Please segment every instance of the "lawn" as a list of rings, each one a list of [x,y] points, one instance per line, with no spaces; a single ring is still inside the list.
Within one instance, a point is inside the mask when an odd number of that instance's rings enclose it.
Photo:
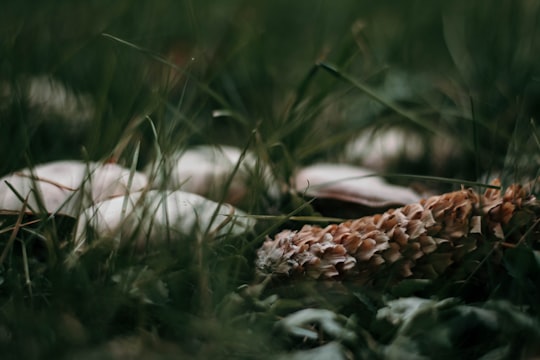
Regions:
[[[538,190],[540,143],[537,125],[540,109],[540,5],[530,0],[481,2],[369,1],[253,1],[169,0],[9,1],[0,10],[0,178],[0,311],[0,350],[4,359],[76,358],[81,359],[210,359],[530,359],[540,356],[540,240]],[[61,182],[80,175],[72,187],[49,182],[46,188],[70,194],[62,211],[51,209],[44,189],[35,202],[14,183],[21,169],[66,160],[78,167],[50,173]],[[338,248],[336,232],[329,241],[320,230],[363,235],[374,229],[381,232],[371,254],[364,246]],[[390,209],[412,204],[395,212],[423,226],[421,232],[403,224],[404,245],[383,225],[395,220]],[[100,166],[123,169],[122,189],[115,181],[97,191]],[[319,166],[318,179],[335,183],[331,192],[318,191],[313,178],[299,187],[301,170]],[[363,225],[336,225],[364,215]],[[40,176],[24,175],[34,192]],[[135,198],[120,196],[126,192],[143,191]],[[441,202],[448,204],[438,217],[436,210]],[[170,189],[201,193],[199,197]],[[8,194],[17,207],[6,205]],[[421,252],[410,253],[417,242]]]

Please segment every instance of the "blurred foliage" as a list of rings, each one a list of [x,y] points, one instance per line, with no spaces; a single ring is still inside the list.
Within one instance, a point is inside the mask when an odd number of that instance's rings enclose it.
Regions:
[[[539,3],[529,0],[428,2],[422,1],[305,1],[117,0],[52,0],[39,2],[6,0],[0,15],[0,175],[31,164],[58,159],[111,159],[130,165],[140,144],[139,167],[145,166],[158,153],[169,154],[180,148],[199,143],[220,143],[252,148],[262,159],[270,161],[278,179],[285,185],[295,167],[318,160],[343,159],[346,144],[371,128],[402,127],[418,132],[425,143],[423,156],[411,162],[398,162],[391,171],[477,180],[501,171],[506,182],[535,179],[538,175],[540,146],[536,122],[540,111]],[[69,236],[23,232],[0,264],[0,349],[3,358],[250,358],[281,356],[293,358],[384,358],[405,352],[413,358],[454,357],[499,359],[538,356],[538,252],[526,246],[506,251],[501,267],[479,290],[472,284],[409,282],[381,293],[351,284],[331,283],[253,284],[253,253],[265,234],[213,244],[179,246],[142,258],[105,248],[92,249],[71,272],[63,266]],[[424,304],[405,322],[388,323],[381,320],[379,309],[387,309],[398,296]],[[441,165],[431,160],[440,143],[431,141],[434,132],[453,142]],[[3,252],[12,230],[2,217],[0,244]],[[298,208],[285,202],[267,211],[288,213]],[[264,232],[274,232],[281,224],[268,225]],[[199,263],[195,254],[205,255]]]
[[[2,165],[1,174],[30,162],[38,162],[69,156],[96,159],[110,156],[127,129],[142,131],[137,138],[147,145],[141,161],[148,160],[152,139],[147,122],[133,120],[150,114],[159,132],[160,144],[169,147],[202,142],[244,143],[247,135],[256,127],[265,145],[273,150],[273,158],[283,157],[284,150],[297,161],[303,162],[322,157],[335,158],[345,141],[355,136],[367,126],[381,127],[388,124],[415,128],[422,133],[437,127],[443,135],[457,140],[452,156],[460,166],[439,167],[440,175],[474,178],[489,170],[500,171],[516,124],[524,122],[519,134],[531,134],[530,120],[537,119],[539,91],[538,66],[534,58],[539,46],[535,39],[539,9],[535,2],[499,0],[496,5],[460,1],[444,4],[415,1],[407,3],[343,1],[337,4],[324,1],[255,3],[244,1],[222,3],[209,1],[136,1],[114,2],[51,1],[37,5],[26,2],[8,1],[2,13],[0,78],[2,82],[2,144],[20,144],[15,147],[4,145],[8,161]],[[38,110],[28,98],[28,82],[37,76],[48,76],[65,84],[67,91],[90,96],[95,109],[91,121],[81,125],[76,133],[66,133],[59,119],[42,122],[52,115]],[[373,100],[366,101],[364,94],[312,67],[319,60],[326,60],[380,92],[381,97],[400,104],[428,124],[428,129],[411,123],[384,106],[373,112]],[[224,110],[233,116],[212,118],[212,110]],[[102,34],[109,34],[139,47],[127,46]],[[434,171],[425,165],[412,167],[425,174]],[[525,151],[539,153],[536,144]],[[393,86],[382,86],[394,77]],[[405,90],[401,84],[416,84]],[[159,55],[168,65],[155,59]]]

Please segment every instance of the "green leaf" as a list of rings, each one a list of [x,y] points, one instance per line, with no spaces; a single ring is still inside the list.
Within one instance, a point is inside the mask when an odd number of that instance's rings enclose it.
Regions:
[[[413,295],[418,292],[423,291],[431,285],[433,281],[428,279],[406,279],[391,288],[392,294],[397,297],[405,297]]]
[[[345,319],[331,311],[323,309],[314,309],[308,308],[296,312],[288,316],[276,323],[276,327],[280,328],[287,334],[298,337],[305,337],[314,340],[319,339],[319,332],[315,330],[314,326],[318,327],[323,332],[332,338],[337,339],[344,339],[351,340],[357,337],[352,331],[345,328]]]
[[[403,298],[388,302],[388,306],[378,311],[378,318],[386,320],[397,327],[397,332],[389,344],[380,348],[384,358],[396,359],[400,358],[427,359],[482,358],[491,359],[515,358],[525,350],[533,352],[540,338],[540,332],[538,322],[520,311],[507,302],[499,301],[490,301],[481,306],[460,305],[455,299],[447,299],[440,301],[416,298]]]
[[[345,347],[337,342],[331,342],[322,346],[307,350],[293,352],[279,355],[275,360],[325,360],[329,359],[342,360],[350,359],[352,355]]]
[[[162,280],[158,278],[154,271],[145,266],[141,268],[136,266],[124,269],[120,272],[113,275],[111,279],[115,283],[119,285],[122,291],[132,298],[136,299],[146,304],[163,305],[168,301],[169,295],[167,286]]]

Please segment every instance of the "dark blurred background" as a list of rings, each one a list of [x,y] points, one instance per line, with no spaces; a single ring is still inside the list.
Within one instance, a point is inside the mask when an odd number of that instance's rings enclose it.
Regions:
[[[528,0],[498,0],[494,2],[356,1],[211,1],[133,0],[93,1],[6,1],[0,14],[0,145],[3,156],[0,165],[0,175],[32,163],[68,158],[128,160],[140,145],[139,166],[144,166],[154,155],[157,143],[164,150],[202,143],[225,143],[243,147],[256,128],[259,147],[266,148],[273,162],[287,157],[300,164],[314,161],[348,159],[345,145],[368,131],[398,128],[421,135],[410,140],[422,142],[421,155],[384,164],[392,171],[473,179],[502,170],[509,177],[536,176],[539,162],[536,124],[540,102],[539,23],[540,3]],[[399,106],[421,121],[413,122],[368,96],[361,89],[315,65],[322,60],[377,92],[381,99]],[[445,150],[439,155],[439,138],[449,140]]]

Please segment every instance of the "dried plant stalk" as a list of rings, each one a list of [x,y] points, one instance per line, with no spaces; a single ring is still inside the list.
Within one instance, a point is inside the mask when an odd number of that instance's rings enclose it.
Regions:
[[[459,263],[468,254],[474,252],[482,241],[511,240],[504,233],[518,213],[530,213],[537,220],[537,203],[535,198],[519,185],[511,185],[503,194],[498,189],[489,189],[483,194],[479,194],[470,189],[466,189],[424,199],[419,202],[378,214],[323,227],[306,225],[299,231],[285,230],[277,234],[274,239],[268,238],[257,253],[256,265],[259,275],[296,276],[307,276],[313,278],[340,278],[348,275],[363,282],[369,282],[384,273],[395,279],[411,278],[436,278],[445,273],[451,264]],[[519,232],[515,230],[513,238],[519,240]]]

